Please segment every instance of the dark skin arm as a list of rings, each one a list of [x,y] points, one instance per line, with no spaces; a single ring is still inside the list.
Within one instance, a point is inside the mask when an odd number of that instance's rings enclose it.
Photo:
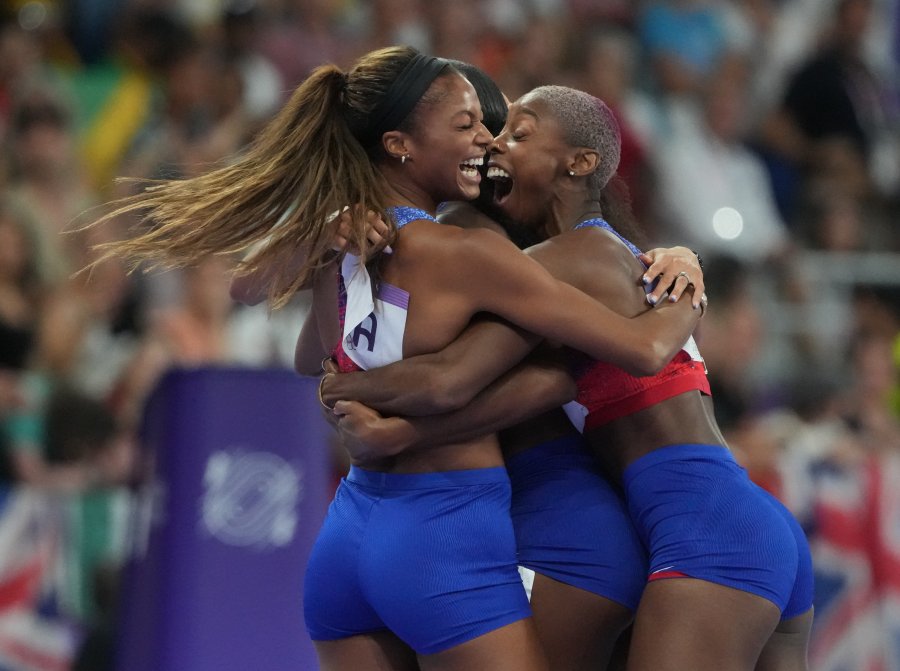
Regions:
[[[302,375],[316,376],[322,372],[322,360],[330,354],[330,348],[341,339],[339,324],[338,309],[337,262],[328,265],[316,273],[313,282],[313,303],[309,314],[301,329],[295,349],[295,370]]]
[[[434,353],[421,355],[382,367],[365,371],[328,375],[322,384],[322,399],[328,405],[332,407],[337,400],[358,400],[386,414],[401,414],[415,416],[438,414],[465,407],[478,392],[520,361],[538,345],[541,339],[488,314],[478,317],[459,337],[442,350]],[[488,357],[483,352],[492,352]]]
[[[539,341],[536,337],[496,320],[482,319],[472,325],[455,341],[439,352],[412,358],[371,371],[328,376],[322,385],[324,401],[330,406],[339,400],[358,400],[386,414],[418,416],[452,411],[468,404],[479,390],[500,374],[523,359]],[[583,290],[595,283],[597,270],[612,262],[624,277],[640,278],[643,267],[627,255],[622,257],[619,243],[611,238],[600,237],[596,256],[577,249],[579,240],[594,239],[592,230],[563,235],[530,249],[529,253],[557,277]],[[647,310],[640,282],[627,282],[621,287],[609,282],[609,291],[594,298],[631,317]],[[664,300],[654,311],[661,317],[662,336],[672,330],[670,324],[685,319],[692,321],[696,316],[684,301],[674,304]],[[679,335],[669,338],[679,348],[686,339]],[[604,272],[604,278],[614,273]]]
[[[361,463],[394,455],[426,445],[440,445],[465,441],[498,431],[562,405],[575,397],[576,388],[558,351],[554,354],[543,350],[542,355],[534,354],[527,364],[519,365],[508,371],[476,395],[468,406],[453,412],[422,417],[384,417],[376,411],[356,401],[338,401],[334,410],[343,444],[354,461]]]
[[[355,456],[362,459],[394,454],[421,446],[451,443],[469,436],[481,435],[512,426],[540,412],[562,404],[572,397],[563,398],[557,405],[525,407],[534,400],[522,397],[528,392],[527,382],[516,383],[514,375],[527,370],[529,366],[523,364],[478,395],[463,409],[433,417],[382,417],[376,412],[358,403],[338,402],[334,412],[341,416],[339,427],[348,446]],[[643,292],[624,279],[632,275],[634,259],[623,251],[618,241],[601,231],[589,230],[560,236],[555,243],[537,246],[532,250],[550,270],[596,298],[627,314],[632,314],[647,309],[642,299]],[[491,333],[482,328],[479,345],[471,334],[468,343],[473,347],[467,359],[464,352],[456,364],[457,368],[465,368],[468,362],[477,360],[477,347],[490,347]],[[429,365],[438,366],[433,360],[412,373],[422,375]],[[598,269],[602,269],[603,278],[598,281]],[[577,247],[582,253],[572,254]]]

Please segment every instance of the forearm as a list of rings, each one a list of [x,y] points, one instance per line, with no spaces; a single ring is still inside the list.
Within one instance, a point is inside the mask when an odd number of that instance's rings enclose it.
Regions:
[[[693,308],[690,300],[683,300],[676,303],[666,301],[636,318],[640,323],[645,343],[645,352],[647,356],[637,365],[631,366],[629,372],[638,376],[655,374],[668,364],[683,347],[691,336],[705,308]]]
[[[418,356],[372,370],[328,376],[323,385],[323,401],[330,406],[341,399],[358,401],[384,414],[393,415],[418,416],[445,413],[462,408],[472,400],[478,392],[526,356],[540,342],[537,337],[492,318],[473,323],[456,341],[440,352]]]
[[[565,367],[560,362],[538,361],[521,364],[505,374],[474,397],[471,403],[462,409],[439,415],[403,418],[407,425],[400,448],[407,449],[462,442],[502,430],[573,400],[576,394],[575,384]]]
[[[294,365],[296,371],[302,375],[316,376],[322,372],[322,361],[331,351],[341,337],[338,311],[337,268],[336,263],[331,263],[316,273],[313,282],[313,302],[309,313],[300,331],[295,349]]]

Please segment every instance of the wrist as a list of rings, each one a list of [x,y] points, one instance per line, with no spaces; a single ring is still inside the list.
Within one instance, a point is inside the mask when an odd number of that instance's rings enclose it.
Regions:
[[[700,252],[692,249],[691,252],[696,256],[697,262],[701,270],[703,270],[703,261]]]

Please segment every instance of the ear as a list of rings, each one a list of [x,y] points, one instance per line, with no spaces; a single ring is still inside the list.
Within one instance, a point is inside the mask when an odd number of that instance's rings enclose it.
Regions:
[[[383,134],[382,139],[383,146],[387,154],[392,157],[399,159],[403,156],[409,154],[408,146],[408,136],[404,133],[400,131],[389,131]]]
[[[587,148],[578,148],[570,158],[566,169],[578,176],[584,176],[592,173],[598,168],[600,157],[599,153],[595,150]]]

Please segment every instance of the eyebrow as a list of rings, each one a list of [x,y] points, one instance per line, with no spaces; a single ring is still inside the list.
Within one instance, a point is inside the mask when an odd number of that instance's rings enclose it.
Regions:
[[[460,110],[454,114],[454,118],[455,117],[462,115],[468,116],[470,120],[477,121],[480,119],[477,114],[469,110]]]
[[[520,113],[526,114],[532,117],[538,121],[541,117],[533,110],[527,107],[521,106],[517,111]]]

